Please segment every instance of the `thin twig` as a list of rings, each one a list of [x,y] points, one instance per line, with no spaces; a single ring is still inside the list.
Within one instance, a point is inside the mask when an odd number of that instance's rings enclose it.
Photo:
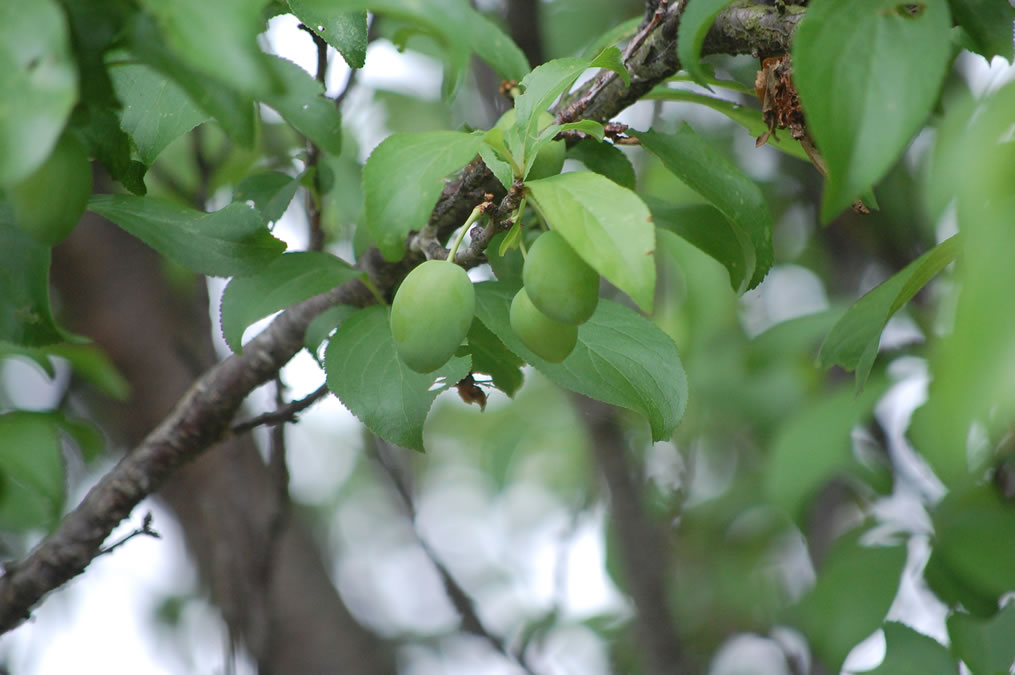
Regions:
[[[477,613],[474,600],[457,581],[416,529],[416,510],[412,493],[399,468],[394,466],[384,451],[387,443],[375,435],[369,434],[373,441],[373,453],[379,466],[383,469],[402,501],[414,535],[424,552],[432,562],[441,578],[447,595],[462,618],[462,628],[468,632],[483,638],[502,655],[530,675],[535,675],[522,656],[513,652],[503,639],[490,632],[485,626]]]
[[[297,421],[299,413],[308,408],[330,392],[326,383],[305,397],[281,406],[273,411],[261,414],[235,424],[230,429],[233,434],[240,434],[262,425],[275,426]]]
[[[101,548],[95,557],[111,553],[118,548],[130,540],[138,536],[149,536],[157,539],[161,539],[161,535],[151,527],[153,517],[151,512],[147,512],[143,518],[141,527],[137,528],[130,533],[108,546]]]

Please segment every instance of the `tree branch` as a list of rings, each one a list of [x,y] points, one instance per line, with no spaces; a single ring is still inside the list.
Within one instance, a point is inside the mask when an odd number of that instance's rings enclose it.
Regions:
[[[21,562],[8,564],[0,581],[0,634],[19,625],[44,595],[81,573],[100,551],[103,541],[143,498],[152,493],[178,468],[224,438],[237,410],[250,391],[269,380],[303,347],[303,335],[310,321],[333,304],[369,305],[376,301],[362,282],[353,281],[291,307],[245,347],[243,354],[230,356],[200,377],[161,423],[89,492],[82,502]],[[675,5],[630,57],[627,64],[633,82],[629,89],[618,77],[596,78],[568,100],[582,104],[574,115],[606,122],[680,67],[674,49],[681,5]],[[702,54],[766,52],[778,45],[788,50],[790,37],[800,17],[796,14],[780,15],[773,7],[736,7],[722,11],[704,46]],[[507,192],[478,158],[446,185],[428,223],[444,238],[463,223],[471,210],[488,192],[500,201]],[[358,264],[382,292],[389,295],[400,279],[423,260],[412,238],[402,262],[386,263],[375,248],[365,253]],[[479,256],[467,255],[456,261],[466,265],[478,264]],[[744,17],[760,17],[753,24]]]
[[[669,566],[666,547],[667,533],[653,524],[644,510],[638,488],[631,474],[631,468],[627,459],[627,449],[613,406],[576,395],[577,403],[583,412],[582,419],[588,428],[597,462],[609,491],[611,517],[620,545],[619,550],[628,589],[635,606],[634,633],[643,651],[648,672],[657,675],[673,675],[688,671],[674,622],[669,610],[666,577]]]

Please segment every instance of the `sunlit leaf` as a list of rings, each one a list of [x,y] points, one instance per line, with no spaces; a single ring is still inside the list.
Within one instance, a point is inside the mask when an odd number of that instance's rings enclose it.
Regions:
[[[404,256],[406,238],[411,231],[418,231],[425,226],[442,190],[444,177],[461,168],[476,156],[482,142],[482,136],[452,131],[438,131],[413,134],[396,134],[389,137],[376,148],[368,159],[363,171],[363,185],[367,225],[382,254],[388,261],[397,261]]]
[[[573,172],[525,183],[526,188],[538,210],[551,229],[557,230],[574,250],[592,267],[628,295],[647,313],[652,310],[655,288],[655,231],[648,208],[635,193],[594,172]]]

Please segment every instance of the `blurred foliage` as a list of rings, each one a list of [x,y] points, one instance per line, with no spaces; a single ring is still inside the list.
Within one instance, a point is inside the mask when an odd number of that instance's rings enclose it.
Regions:
[[[999,10],[1005,40],[977,15],[978,0],[910,2],[811,0],[794,56],[802,66],[801,97],[832,176],[826,182],[784,129],[787,152],[754,145],[765,112],[750,92],[755,58],[707,57],[694,71],[723,101],[704,96],[684,72],[659,86],[630,113],[647,148],[573,143],[565,170],[588,168],[583,177],[549,178],[530,188],[521,236],[498,235],[488,249],[489,266],[473,271],[482,305],[465,349],[434,375],[410,374],[397,360],[383,308],[332,310],[311,327],[307,339],[334,390],[370,431],[428,454],[414,454],[345,428],[320,431],[314,451],[342,456],[347,466],[316,502],[300,505],[334,560],[337,583],[368,624],[401,645],[416,665],[454,654],[462,626],[440,574],[452,574],[514,655],[536,672],[650,672],[632,599],[632,566],[596,454],[597,426],[574,391],[628,407],[616,416],[620,453],[638,490],[638,506],[660,539],[661,600],[669,611],[690,672],[707,672],[722,649],[748,634],[778,647],[771,668],[787,672],[794,655],[776,636],[785,631],[807,644],[808,659],[838,673],[862,641],[882,630],[888,653],[873,673],[956,672],[960,660],[975,675],[1009,670],[1015,571],[1015,514],[1004,451],[1015,431],[1015,265],[1015,83],[974,95],[954,54],[1011,57],[1008,8]],[[473,55],[516,76],[524,58],[506,36],[502,3],[440,0],[432,17],[411,3],[343,1],[340,10],[376,9],[371,34],[445,66],[443,88],[354,84],[340,111],[322,98],[312,76],[280,77],[288,68],[256,47],[264,3],[104,3],[100,12],[50,0],[0,8],[0,36],[53,12],[38,49],[59,76],[48,92],[15,48],[0,41],[0,93],[25,90],[37,99],[38,127],[20,103],[0,110],[0,141],[32,133],[37,143],[22,158],[0,145],[0,188],[6,191],[43,159],[63,131],[76,135],[125,194],[96,197],[91,206],[192,272],[235,277],[223,316],[233,349],[253,321],[354,275],[333,257],[318,270],[292,269],[278,236],[287,218],[301,226],[317,210],[329,253],[353,263],[378,241],[391,261],[405,255],[406,235],[424,225],[438,194],[485,141],[469,125],[506,106],[490,94],[489,71],[468,68]],[[69,379],[117,400],[129,395],[128,385],[101,351],[61,329],[46,286],[51,252],[19,229],[0,191],[0,360],[30,360],[44,372],[35,384],[5,368],[0,395],[0,524],[5,552],[24,553],[20,533],[51,530],[66,506],[72,457],[95,458],[104,442],[96,428],[77,417]],[[505,326],[506,289],[518,286],[524,251],[546,219],[604,276],[602,311],[580,329],[582,352],[557,366],[531,357]],[[535,3],[545,57],[591,57],[631,32],[643,1],[555,0]],[[525,96],[552,101],[588,64],[575,59],[531,74]],[[906,625],[923,611],[939,616],[948,647]],[[158,622],[177,625],[190,598],[168,597],[156,610]],[[50,387],[55,403],[35,410],[17,397],[23,387]],[[351,63],[361,59],[361,14],[355,14],[356,41],[331,40]],[[270,12],[330,12],[327,3],[272,3]],[[872,190],[880,209],[864,216],[846,207]],[[870,35],[872,51],[857,60],[836,52]],[[533,152],[540,142],[519,121],[515,148]],[[470,389],[460,400],[455,384],[472,369],[479,394]],[[581,187],[579,209],[561,198],[569,184]],[[709,23],[700,17],[691,36],[697,48]],[[929,588],[915,609],[907,587]],[[655,259],[643,255],[653,235]]]

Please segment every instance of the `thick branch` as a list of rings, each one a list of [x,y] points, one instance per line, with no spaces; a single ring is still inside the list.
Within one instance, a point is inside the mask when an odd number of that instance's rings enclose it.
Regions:
[[[99,551],[108,534],[142,499],[157,489],[172,472],[222,439],[243,399],[255,388],[272,378],[303,346],[303,334],[310,321],[327,308],[340,303],[364,306],[375,300],[360,282],[351,282],[291,307],[245,347],[243,354],[231,356],[201,376],[165,420],[92,489],[79,506],[66,516],[56,531],[37,546],[21,563],[9,564],[0,580],[0,633],[19,625],[44,595],[82,572]],[[680,67],[674,51],[680,5],[676,5],[627,60],[633,84],[629,89],[619,77],[596,78],[569,100],[583,102],[574,115],[606,122]],[[723,11],[705,43],[703,53],[769,51],[776,45],[787,45],[800,16],[793,14],[780,15],[772,7],[737,7]],[[444,238],[464,222],[470,211],[490,193],[499,201],[506,191],[478,159],[465,168],[456,179],[447,184],[428,224]],[[401,278],[424,258],[411,242],[404,260],[387,264],[375,249],[368,251],[359,263],[382,293],[389,294]],[[768,17],[753,23],[744,18],[750,16]],[[457,262],[477,264],[478,259]]]

